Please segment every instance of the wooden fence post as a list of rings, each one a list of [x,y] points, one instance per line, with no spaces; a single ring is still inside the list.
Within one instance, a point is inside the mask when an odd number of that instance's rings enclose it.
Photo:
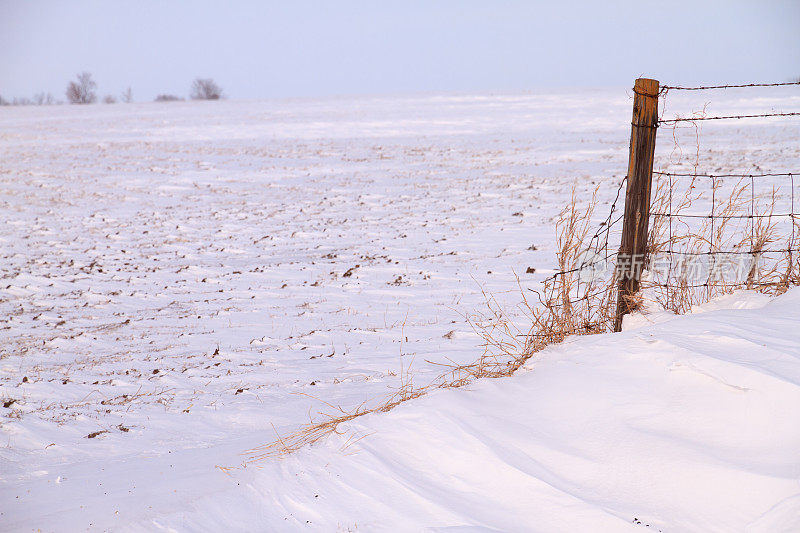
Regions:
[[[635,81],[633,111],[624,217],[620,249],[617,257],[618,295],[614,331],[621,331],[623,316],[633,310],[635,306],[634,297],[639,290],[641,272],[646,260],[648,229],[652,176],[658,114],[659,81],[645,78],[640,78]]]

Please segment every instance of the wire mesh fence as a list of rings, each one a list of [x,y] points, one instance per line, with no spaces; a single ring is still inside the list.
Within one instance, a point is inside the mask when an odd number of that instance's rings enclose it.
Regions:
[[[574,333],[612,331],[619,280],[625,276],[635,276],[642,281],[635,306],[651,305],[681,313],[718,295],[742,288],[778,293],[800,283],[800,190],[800,169],[782,169],[778,172],[725,171],[713,172],[700,167],[700,122],[755,118],[777,120],[800,116],[800,111],[774,110],[767,113],[747,113],[707,116],[704,109],[689,116],[659,117],[655,127],[671,126],[673,139],[677,148],[677,128],[693,127],[698,156],[687,172],[683,167],[671,172],[669,165],[652,172],[646,253],[640,256],[620,253],[616,246],[624,216],[619,207],[623,188],[628,180],[622,180],[608,215],[595,231],[584,228],[588,214],[572,207],[562,212],[558,242],[559,270],[545,281],[538,299],[562,320],[572,321]],[[679,86],[661,86],[659,96],[663,101],[669,92],[800,86],[798,82],[759,83],[689,87]]]

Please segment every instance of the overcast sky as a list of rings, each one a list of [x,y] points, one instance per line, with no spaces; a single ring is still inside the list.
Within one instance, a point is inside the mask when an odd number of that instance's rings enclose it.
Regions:
[[[187,96],[194,77],[213,77],[231,98],[451,91],[494,91],[577,86],[631,86],[633,78],[643,75],[674,84],[770,81],[783,81],[800,76],[800,0],[708,1],[695,0],[583,1],[414,1],[226,1],[0,0],[0,94],[7,99],[47,91],[63,100],[67,81],[83,70],[93,73],[100,95],[118,94],[131,85],[136,100],[150,100],[159,92]]]

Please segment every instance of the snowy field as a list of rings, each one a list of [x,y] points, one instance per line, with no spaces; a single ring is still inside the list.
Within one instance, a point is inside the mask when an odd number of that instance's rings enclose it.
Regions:
[[[747,293],[711,305],[706,312],[615,335],[580,339],[542,352],[515,377],[444,391],[354,423],[339,435],[284,460],[226,473],[215,467],[241,464],[242,452],[292,430],[329,404],[350,408],[393,392],[406,372],[421,386],[443,372],[442,364],[472,362],[483,352],[465,317],[485,309],[483,290],[510,307],[520,302],[517,280],[532,288],[555,267],[553,217],[566,204],[573,186],[586,199],[599,185],[597,221],[604,219],[626,169],[631,107],[629,92],[621,89],[497,95],[446,95],[151,104],[0,108],[0,531],[155,530],[295,530],[360,531],[438,528],[469,531],[644,530],[790,531],[800,529],[800,344],[797,290],[773,301]],[[734,171],[792,171],[800,167],[800,119],[709,124],[703,130],[700,169]],[[800,110],[797,90],[713,94],[711,114]],[[670,136],[660,133],[657,166],[681,162]],[[669,95],[667,112],[700,110],[707,99]]]

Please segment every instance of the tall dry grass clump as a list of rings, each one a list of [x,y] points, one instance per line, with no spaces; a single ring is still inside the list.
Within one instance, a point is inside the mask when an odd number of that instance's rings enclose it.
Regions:
[[[444,379],[457,383],[483,377],[502,377],[510,375],[518,369],[535,353],[549,345],[560,342],[568,336],[609,332],[613,330],[615,291],[615,277],[607,271],[608,246],[606,240],[598,238],[600,234],[608,235],[606,227],[594,233],[593,215],[596,208],[596,190],[587,205],[581,206],[573,189],[570,203],[557,215],[555,222],[557,235],[556,246],[557,273],[545,279],[538,290],[526,290],[517,279],[521,303],[509,312],[490,294],[483,292],[487,310],[467,318],[482,342],[484,353],[480,359],[472,364],[453,366]]]
[[[800,265],[797,252],[798,217],[794,215],[786,194],[775,185],[769,186],[762,192],[757,192],[753,180],[744,178],[735,180],[693,176],[686,178],[687,183],[676,185],[674,177],[662,177],[656,179],[648,246],[650,264],[642,283],[642,297],[664,309],[680,314],[690,311],[692,307],[739,289],[749,289],[771,294],[780,294],[799,281]],[[698,181],[711,179],[710,187],[704,189]]]

